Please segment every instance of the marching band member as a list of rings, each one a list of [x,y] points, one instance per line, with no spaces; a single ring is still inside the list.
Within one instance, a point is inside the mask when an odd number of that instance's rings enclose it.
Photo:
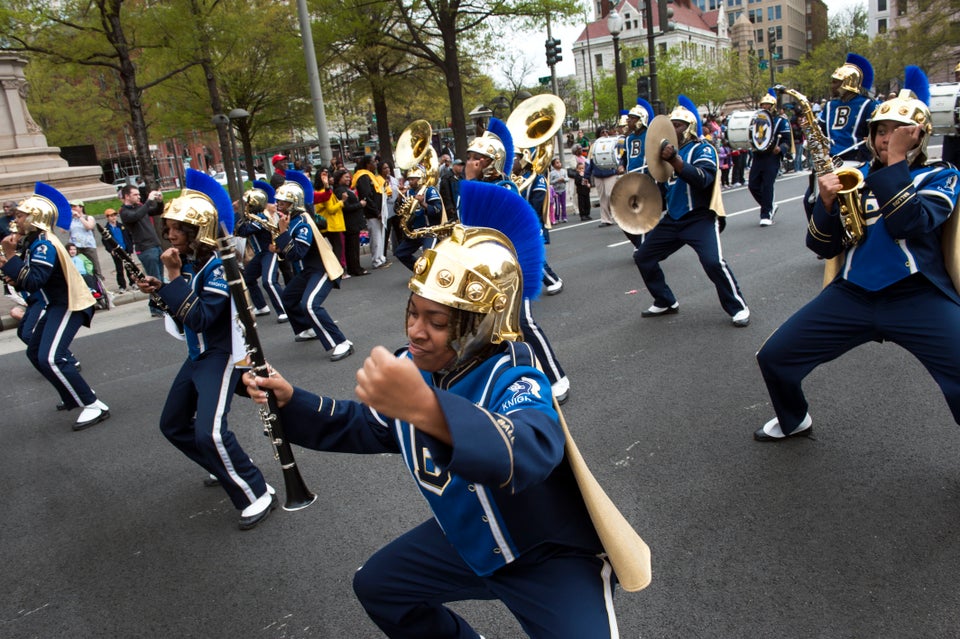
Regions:
[[[281,215],[279,223],[280,234],[275,241],[276,250],[281,259],[298,264],[300,269],[285,288],[281,297],[297,342],[319,339],[324,349],[331,352],[330,360],[334,362],[344,359],[354,352],[353,343],[348,340],[322,305],[333,288],[339,288],[343,269],[326,238],[322,237],[313,220],[313,188],[308,178],[299,171],[287,170],[286,175],[287,181],[276,190],[277,208]]]
[[[488,130],[473,140],[468,148],[467,180],[495,183],[518,193],[517,185],[512,181],[503,179],[507,165],[513,167],[513,142],[511,134],[503,122],[495,118],[491,118]],[[539,363],[550,381],[553,394],[559,404],[565,403],[569,397],[570,383],[547,337],[532,314],[531,296],[524,295],[521,306],[520,323],[524,341],[530,345]]]
[[[870,154],[864,147],[868,132],[869,118],[879,104],[868,95],[873,83],[874,70],[867,59],[854,53],[848,53],[844,64],[837,68],[831,76],[831,93],[833,97],[819,113],[819,125],[831,142],[830,155],[849,162],[860,162],[868,160]],[[816,199],[814,192],[815,175],[811,172],[810,185],[804,197],[804,208],[809,219]]]
[[[667,184],[667,213],[646,236],[645,240],[634,253],[634,259],[645,285],[654,298],[654,304],[640,314],[645,318],[659,317],[678,313],[679,304],[666,282],[659,263],[687,244],[695,250],[708,276],[715,285],[722,307],[732,318],[733,326],[744,327],[749,324],[749,311],[733,273],[723,258],[720,240],[721,222],[715,202],[719,197],[718,164],[716,149],[708,142],[700,139],[702,132],[699,114],[695,105],[684,95],[678,97],[680,105],[669,114],[677,135],[679,149],[668,143],[661,150],[661,159],[671,165],[676,173]]]
[[[8,283],[24,293],[28,299],[40,296],[33,304],[39,315],[30,336],[26,354],[32,365],[54,386],[61,398],[57,410],[83,409],[72,428],[77,432],[110,418],[109,407],[99,399],[81,375],[69,348],[80,326],[90,326],[94,312],[95,299],[53,229],[55,225],[68,230],[72,216],[71,206],[59,190],[37,181],[34,194],[19,203],[16,208],[15,222],[19,234],[23,236],[23,254],[17,252],[19,238],[17,234],[6,235],[0,243],[0,269]]]
[[[514,160],[514,173],[525,186],[519,193],[540,216],[541,228],[545,244],[550,244],[549,229],[546,223],[549,216],[548,187],[546,177],[542,174],[534,175],[530,150],[515,149]],[[549,296],[559,294],[563,288],[563,281],[553,270],[548,263],[544,261],[542,280],[545,294]]]
[[[479,638],[468,622],[444,604],[465,599],[501,600],[530,637],[573,638],[618,637],[613,602],[614,575],[591,522],[564,451],[564,435],[546,387],[548,383],[527,344],[521,342],[518,324],[521,296],[536,294],[544,251],[534,214],[518,195],[471,180],[461,185],[461,213],[464,217],[491,216],[514,229],[509,238],[496,229],[459,225],[418,260],[406,307],[407,347],[393,354],[381,346],[374,348],[357,374],[356,401],[319,396],[293,386],[277,373],[268,377],[244,376],[249,396],[263,404],[267,390],[275,395],[290,442],[313,449],[339,452],[402,455],[415,484],[429,504],[433,517],[378,550],[354,575],[354,591],[373,622],[390,638]]]
[[[772,125],[770,144],[765,150],[753,149],[752,160],[748,183],[748,188],[755,201],[760,205],[760,226],[771,226],[779,207],[774,202],[775,183],[780,170],[782,157],[790,152],[792,139],[789,122],[777,113],[777,99],[776,94],[772,88],[760,100],[760,108],[769,114]],[[750,126],[758,126],[756,118]],[[751,131],[751,139],[758,137]],[[767,126],[765,121],[759,126]]]
[[[621,172],[620,161],[623,151],[623,137],[616,133],[612,135],[603,135],[595,140],[588,153],[588,161],[585,174],[591,185],[597,189],[600,206],[600,219],[599,228],[615,225],[610,209],[610,195],[615,184],[617,176]],[[625,122],[626,110],[621,114]],[[598,155],[597,151],[602,149],[604,152]]]
[[[288,321],[281,297],[283,290],[279,282],[279,270],[277,254],[270,250],[273,240],[273,230],[277,230],[277,223],[272,220],[268,207],[275,204],[275,190],[269,183],[259,180],[254,180],[252,188],[243,194],[244,218],[235,230],[237,236],[246,238],[254,254],[244,268],[243,275],[256,315],[266,315],[270,313],[258,282],[261,282],[277,314],[277,323],[284,323]]]
[[[819,177],[819,196],[809,224],[806,246],[825,259],[843,255],[844,263],[838,275],[812,301],[798,311],[769,337],[756,355],[776,416],[754,433],[755,440],[767,442],[812,435],[812,421],[801,385],[804,378],[819,365],[833,360],[863,343],[889,341],[901,345],[922,363],[941,387],[956,422],[960,425],[960,295],[949,277],[942,245],[945,235],[944,224],[956,207],[960,193],[960,171],[943,162],[927,163],[927,147],[932,131],[927,78],[918,67],[907,67],[899,96],[883,102],[873,114],[869,128],[868,146],[873,156],[862,189],[848,206],[864,218],[862,239],[856,244],[846,241],[839,199],[840,181],[833,171]]]
[[[412,219],[409,223],[411,230],[440,224],[442,219],[443,205],[439,192],[434,186],[428,186],[421,189],[420,180],[426,178],[426,171],[423,166],[419,165],[407,171],[408,186],[407,197],[415,199],[418,203]],[[394,254],[397,259],[410,270],[414,269],[415,259],[414,255],[422,248],[429,248],[433,242],[433,238],[413,238],[404,236]]]
[[[221,221],[230,229],[233,221],[232,203],[223,188],[210,175],[188,168],[182,194],[168,203],[162,215],[165,226],[163,234],[172,246],[160,255],[169,282],[165,284],[155,277],[148,276],[136,284],[142,292],[159,296],[169,310],[171,320],[178,322],[188,349],[188,356],[174,379],[160,418],[160,430],[173,445],[212,476],[205,484],[222,486],[240,513],[239,526],[241,530],[251,529],[268,517],[277,504],[273,491],[229,428],[226,419],[240,374],[235,366],[230,295],[220,259],[216,252],[216,239]]]
[[[620,160],[620,173],[649,173],[646,166],[645,153],[645,144],[648,126],[654,115],[653,106],[644,99],[638,96],[636,105],[627,112],[627,132],[624,142],[624,152]],[[623,231],[636,249],[643,242],[644,236],[633,234]],[[658,184],[663,195],[665,191],[663,184]]]

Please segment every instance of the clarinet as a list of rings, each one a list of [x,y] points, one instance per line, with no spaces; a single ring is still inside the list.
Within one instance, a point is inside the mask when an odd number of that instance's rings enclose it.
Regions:
[[[233,236],[224,234],[217,239],[219,252],[229,289],[238,313],[238,320],[246,348],[251,372],[262,377],[268,377],[270,373],[257,332],[253,307],[237,259]],[[314,502],[317,496],[308,489],[299,471],[289,442],[286,438],[282,425],[276,400],[272,393],[267,392],[267,405],[258,404],[258,412],[267,435],[274,447],[275,457],[280,463],[284,478],[286,500],[283,508],[289,512],[305,508]]]
[[[111,233],[97,222],[96,227],[100,234],[104,247],[111,255],[119,260],[123,266],[124,270],[131,282],[144,280],[146,276],[142,270],[124,249],[120,247],[116,240]],[[166,313],[172,318],[175,317],[164,301],[156,292],[150,293],[150,297],[157,308]],[[182,326],[177,322],[178,327],[182,333]]]

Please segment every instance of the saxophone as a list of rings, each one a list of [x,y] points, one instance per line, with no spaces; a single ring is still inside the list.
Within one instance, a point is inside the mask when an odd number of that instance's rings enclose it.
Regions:
[[[844,247],[856,246],[863,238],[865,225],[863,208],[859,192],[863,185],[863,176],[858,170],[851,168],[843,168],[843,161],[838,157],[830,157],[830,142],[817,123],[815,115],[808,100],[803,94],[782,85],[775,85],[775,91],[788,94],[798,101],[802,123],[801,128],[805,136],[814,172],[818,176],[832,172],[837,175],[841,183],[841,189],[837,195],[840,208],[840,215],[844,230]]]

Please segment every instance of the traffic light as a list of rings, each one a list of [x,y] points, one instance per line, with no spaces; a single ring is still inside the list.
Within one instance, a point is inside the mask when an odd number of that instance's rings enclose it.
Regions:
[[[562,60],[560,41],[549,36],[545,42],[547,64],[552,67]]]
[[[650,87],[649,76],[642,75],[637,78],[637,93],[638,97],[641,97],[648,101],[650,100]]]
[[[776,34],[776,29],[773,27],[768,27],[768,49],[771,54],[771,58],[773,57],[772,54],[774,54],[776,50],[776,41],[777,43]]]
[[[677,24],[672,19],[674,15],[674,10],[672,6],[674,0],[658,0],[658,9],[660,29],[661,33],[666,33],[675,30]]]

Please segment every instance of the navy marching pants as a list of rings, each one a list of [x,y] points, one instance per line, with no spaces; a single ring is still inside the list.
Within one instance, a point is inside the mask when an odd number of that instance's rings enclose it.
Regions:
[[[73,356],[69,349],[70,343],[87,318],[85,313],[93,311],[70,312],[66,306],[47,306],[37,321],[30,337],[26,353],[29,360],[38,371],[56,388],[61,400],[68,409],[91,404],[97,401],[96,395],[77,370]]]
[[[890,341],[903,347],[923,364],[941,388],[956,422],[960,425],[960,307],[944,295],[922,275],[916,274],[879,292],[867,291],[842,279],[837,279],[791,317],[767,339],[757,354],[757,359],[782,431],[789,435],[807,415],[808,405],[801,387],[802,380],[817,366],[833,360],[856,347],[870,341]]]
[[[645,236],[645,241],[634,251],[634,259],[645,285],[654,298],[654,303],[661,308],[671,307],[677,300],[665,280],[665,276],[659,263],[684,246],[689,245],[697,253],[702,267],[715,286],[723,309],[731,316],[746,308],[736,279],[722,256],[718,218],[711,213],[684,216],[676,220],[667,215]]]
[[[613,604],[613,576],[611,566],[605,559],[584,551],[548,544],[533,549],[488,577],[478,577],[446,539],[436,520],[432,518],[378,550],[353,577],[355,593],[369,616],[387,636],[393,639],[477,639],[478,634],[464,619],[442,604],[455,601],[500,599],[515,616],[529,637],[544,639],[599,639],[619,637]]]
[[[228,428],[227,418],[234,390],[241,374],[229,360],[229,355],[221,353],[206,353],[196,360],[187,359],[174,379],[160,418],[160,430],[171,443],[188,457],[218,479],[237,509],[244,509],[267,491],[263,476]]]
[[[755,153],[748,180],[748,188],[755,201],[760,205],[760,219],[770,219],[774,203],[774,187],[780,168],[781,155],[772,153]]]
[[[283,305],[287,310],[291,326],[295,334],[313,328],[325,350],[329,350],[347,339],[323,307],[324,302],[333,286],[325,271],[304,270],[297,274],[288,284],[282,294]]]
[[[524,297],[520,315],[520,326],[524,342],[530,345],[542,369],[552,384],[565,377],[565,373],[550,343],[542,329],[533,317],[530,298]]]
[[[275,253],[268,251],[262,251],[252,257],[244,269],[243,277],[250,294],[251,301],[256,308],[263,308],[266,303],[259,284],[261,284],[278,316],[286,313],[281,298],[282,290],[279,284],[279,274],[278,259]]]

